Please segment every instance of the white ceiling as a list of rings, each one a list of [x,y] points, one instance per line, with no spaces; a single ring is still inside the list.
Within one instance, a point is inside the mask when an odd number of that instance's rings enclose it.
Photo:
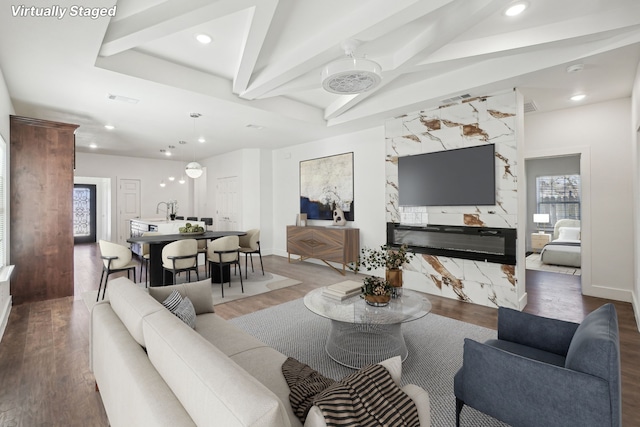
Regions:
[[[66,16],[62,19],[39,17],[14,17],[10,6],[0,10],[0,64],[17,114],[78,124],[77,151],[155,158],[162,158],[160,151],[174,145],[177,158],[203,158],[243,148],[277,148],[383,124],[385,119],[442,104],[442,100],[463,94],[479,96],[517,88],[543,112],[576,105],[567,98],[578,91],[588,94],[582,104],[629,96],[640,58],[640,0],[529,0],[529,7],[520,17],[508,18],[503,13],[510,0],[118,0],[116,17],[96,19]],[[345,56],[340,44],[349,38],[360,41],[356,54],[378,62],[384,71],[382,85],[362,95],[339,96],[322,91],[319,77],[323,64]],[[83,7],[111,7],[114,0],[84,0]],[[201,45],[193,38],[199,31],[214,37],[210,45]],[[138,99],[136,104],[107,99],[109,94]],[[582,72],[566,73],[567,65],[585,64]],[[29,5],[51,7],[51,1],[36,0]],[[66,8],[79,2],[66,0],[53,3]],[[195,143],[195,135],[206,137],[206,143]],[[192,111],[203,115],[195,121],[189,117]],[[112,132],[103,128],[106,123],[116,126]],[[264,129],[247,128],[250,123]]]

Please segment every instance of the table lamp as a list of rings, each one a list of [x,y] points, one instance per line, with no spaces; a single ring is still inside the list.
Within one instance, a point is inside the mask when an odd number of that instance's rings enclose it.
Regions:
[[[545,224],[550,222],[550,215],[548,214],[537,213],[533,215],[533,219],[534,223],[536,223],[538,227],[538,233],[541,234],[545,234],[543,233],[545,232],[540,230],[540,224]]]

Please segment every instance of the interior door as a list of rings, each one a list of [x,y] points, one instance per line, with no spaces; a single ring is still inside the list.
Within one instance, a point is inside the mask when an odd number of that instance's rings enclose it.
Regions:
[[[118,218],[118,244],[127,245],[126,241],[130,236],[130,221],[131,219],[140,217],[140,181],[135,179],[120,179],[118,186],[118,202],[117,206]]]
[[[74,184],[73,197],[73,222],[74,244],[83,243],[96,243],[96,185],[88,184]]]
[[[239,213],[238,177],[229,177],[219,178],[217,183],[216,200],[216,216],[217,230],[224,231],[233,230],[237,230]]]

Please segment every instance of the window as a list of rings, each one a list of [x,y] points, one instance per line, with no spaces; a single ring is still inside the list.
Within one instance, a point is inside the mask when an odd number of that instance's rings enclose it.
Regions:
[[[558,176],[542,176],[536,178],[537,213],[546,213],[550,215],[550,223],[545,225],[542,229],[549,230],[553,230],[553,226],[559,219],[573,219],[580,220],[581,212],[580,193],[581,195],[580,175],[560,175]]]
[[[6,155],[7,147],[5,142],[0,135],[0,268],[5,266],[7,263],[6,257],[8,241],[7,243],[6,232],[7,228],[6,224],[7,220],[6,183]]]

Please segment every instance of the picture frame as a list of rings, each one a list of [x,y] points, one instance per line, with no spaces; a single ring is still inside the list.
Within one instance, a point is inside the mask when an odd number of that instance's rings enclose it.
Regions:
[[[337,207],[343,210],[346,221],[354,221],[354,184],[353,151],[340,154],[307,160],[300,161],[300,212],[306,214],[308,219],[319,220],[333,220],[333,209]]]

